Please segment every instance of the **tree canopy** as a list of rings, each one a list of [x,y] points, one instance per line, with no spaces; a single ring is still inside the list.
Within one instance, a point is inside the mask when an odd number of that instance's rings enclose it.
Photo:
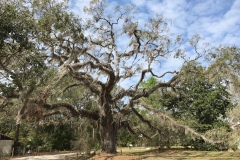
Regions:
[[[133,114],[140,120],[153,130],[161,131],[136,108],[140,106],[150,113],[157,114],[158,118],[164,120],[174,128],[178,128],[189,133],[194,137],[199,138],[211,143],[219,143],[208,138],[185,125],[177,122],[158,108],[146,103],[144,99],[160,90],[174,90],[179,89],[179,84],[185,80],[181,70],[177,71],[162,71],[160,64],[164,65],[164,59],[171,57],[183,59],[183,67],[188,63],[197,61],[209,50],[204,46],[202,50],[198,49],[200,38],[197,34],[190,41],[190,45],[196,50],[194,59],[187,60],[181,47],[183,39],[180,35],[172,39],[168,33],[168,22],[164,20],[163,15],[157,15],[151,19],[143,26],[134,19],[134,6],[121,7],[117,5],[111,14],[106,12],[107,4],[103,1],[91,1],[90,5],[84,9],[92,18],[83,20],[68,11],[67,1],[60,2],[49,0],[35,0],[31,1],[16,1],[1,2],[1,17],[2,23],[0,29],[1,36],[0,43],[0,69],[1,87],[0,94],[2,102],[1,108],[7,106],[11,99],[17,99],[19,108],[17,124],[28,117],[34,117],[34,120],[39,121],[49,116],[58,115],[70,117],[78,117],[92,119],[101,130],[102,142],[102,150],[109,153],[116,153],[116,147],[117,133],[120,128],[125,128],[134,134],[141,134],[145,137],[152,137],[134,129],[129,122],[129,115]],[[215,121],[218,114],[225,110],[229,102],[216,99],[220,95],[226,95],[223,88],[215,86],[205,79],[196,80],[181,88],[182,92],[189,92],[181,103],[189,103],[187,106],[180,105],[182,110],[199,109],[199,115],[196,111],[197,120],[202,123]],[[156,78],[147,87],[142,83],[150,76]],[[207,101],[200,100],[201,96],[212,102],[209,107]],[[198,71],[198,67],[192,67],[193,71]],[[129,82],[128,86],[123,86],[123,82]],[[208,95],[204,94],[204,90],[208,90]],[[183,108],[190,106],[193,108]]]

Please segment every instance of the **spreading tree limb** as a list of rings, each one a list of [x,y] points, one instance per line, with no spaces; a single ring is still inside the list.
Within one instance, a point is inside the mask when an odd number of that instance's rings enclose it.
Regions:
[[[166,121],[167,121],[174,127],[184,129],[185,133],[191,134],[193,136],[197,138],[203,139],[204,141],[209,143],[212,144],[220,144],[225,142],[223,141],[215,141],[210,139],[203,135],[198,133],[189,127],[185,125],[181,124],[178,124],[175,120],[168,116],[164,114],[160,111],[159,110],[154,108],[147,104],[141,99],[138,99],[134,101],[134,104],[139,104],[146,109],[159,115],[159,119],[160,118]],[[150,121],[145,121],[147,120],[141,119],[143,120],[147,123],[150,123]]]

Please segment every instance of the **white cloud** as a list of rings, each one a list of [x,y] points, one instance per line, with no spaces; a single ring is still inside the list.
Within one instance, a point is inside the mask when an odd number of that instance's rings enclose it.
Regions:
[[[131,0],[131,3],[136,5],[139,12],[135,16],[141,26],[148,21],[149,18],[155,16],[156,13],[163,14],[164,18],[171,21],[170,30],[170,35],[176,35],[181,34],[188,39],[195,34],[199,34],[207,39],[210,43],[215,44],[226,42],[226,38],[227,40],[232,39],[236,40],[239,34],[240,22],[240,0],[230,0],[226,1],[218,0],[197,0],[193,1],[181,0],[147,0]],[[80,17],[84,18],[88,17],[83,11],[84,6],[88,6],[90,2],[89,0],[74,0],[70,1],[71,9],[74,13],[77,13]],[[119,0],[117,1],[109,1],[109,12],[113,10],[115,5],[119,4],[126,6],[128,1],[123,1]],[[233,40],[231,40],[232,44]]]
[[[161,1],[157,1],[151,0],[147,5],[148,10],[152,13],[162,13],[165,18],[171,19],[172,23],[171,30],[170,32],[174,34],[181,34],[189,40],[194,34],[200,34],[204,38],[211,44],[215,46],[221,43],[228,45],[237,44],[239,40],[240,28],[240,0],[231,0],[227,1],[217,0],[207,0],[203,1],[198,0],[194,1],[167,1],[165,0]]]
[[[183,45],[184,47],[188,48],[187,55],[192,58],[194,50],[190,48],[188,43],[186,41],[190,39],[193,35],[198,34],[204,38],[208,42],[213,46],[217,46],[218,44],[229,45],[234,45],[240,46],[240,0],[229,0],[225,1],[221,0],[193,0],[195,1],[187,0],[133,0],[129,1],[125,0],[118,0],[116,1],[110,1],[109,6],[108,12],[112,11],[117,4],[126,6],[131,3],[136,5],[138,11],[136,15],[135,14],[135,19],[139,22],[139,26],[143,26],[149,19],[154,17],[157,13],[162,14],[164,18],[170,22],[170,30],[169,35],[173,38],[177,35],[183,35],[186,40]],[[183,62],[183,60],[169,58],[163,63],[159,66],[156,64],[152,65],[158,73],[163,73],[166,71],[179,69]],[[88,17],[82,11],[84,6],[88,6],[89,0],[75,0],[71,2],[71,9],[76,13],[84,18]],[[128,42],[125,38],[127,37],[122,36],[117,42],[119,46],[126,46]],[[127,85],[129,84],[128,80],[121,83]],[[126,48],[122,47],[119,51],[122,51]],[[135,80],[134,78],[129,81]]]
[[[81,17],[79,18],[86,19],[84,18],[89,18],[89,14],[88,16],[84,11],[84,7],[87,6],[89,6],[90,2],[90,0],[70,0],[69,3],[71,11],[77,15]]]
[[[143,6],[148,2],[145,0],[131,0],[131,3],[139,7],[142,6]]]
[[[238,36],[236,36],[232,34],[227,34],[225,37],[224,35],[223,41],[222,39],[223,44],[230,45],[234,45],[239,46],[240,39],[239,35],[240,36],[238,32]]]
[[[223,4],[225,3],[223,2],[218,0],[216,1],[211,0],[208,0],[204,1],[198,1],[198,3],[194,4],[193,5],[192,10],[193,14],[195,14],[199,16],[206,16],[210,15],[217,14],[223,10],[225,8]]]

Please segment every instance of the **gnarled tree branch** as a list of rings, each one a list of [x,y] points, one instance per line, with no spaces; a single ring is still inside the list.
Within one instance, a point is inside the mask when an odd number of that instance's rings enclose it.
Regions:
[[[86,117],[97,121],[100,118],[98,112],[96,111],[91,111],[84,109],[76,110],[73,106],[68,103],[61,102],[61,103],[48,104],[44,104],[43,107],[48,110],[52,110],[58,108],[63,107],[69,110],[70,111],[72,116],[75,117],[81,116],[82,117]]]
[[[147,104],[141,99],[139,99],[134,102],[136,105],[137,103],[142,105],[141,106],[148,110],[153,112],[159,115],[159,118],[163,119],[167,121],[169,121],[169,122],[173,127],[180,128],[185,130],[185,133],[191,134],[193,136],[197,138],[203,139],[206,142],[213,144],[219,144],[225,142],[223,141],[216,141],[209,139],[203,135],[198,133],[189,127],[185,125],[181,124],[178,124],[175,120],[168,116],[164,114],[160,111],[159,110],[154,108]]]

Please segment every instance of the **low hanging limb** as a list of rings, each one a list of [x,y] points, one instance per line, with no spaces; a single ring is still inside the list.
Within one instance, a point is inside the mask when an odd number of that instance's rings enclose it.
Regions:
[[[89,118],[97,121],[100,118],[98,112],[96,111],[90,111],[85,109],[81,109],[77,110],[71,105],[68,103],[55,103],[53,104],[44,104],[43,108],[48,109],[46,110],[51,110],[62,107],[65,108],[70,111],[72,116],[75,117],[81,116],[82,117],[87,117]]]
[[[62,115],[68,118],[69,119],[72,117],[68,114],[64,112],[58,111],[52,111],[52,112],[44,114],[43,113],[43,118],[44,118],[55,115]]]
[[[160,111],[159,110],[154,108],[147,104],[141,99],[136,99],[138,100],[134,100],[134,104],[139,104],[146,109],[155,113],[159,115],[160,118],[170,122],[171,125],[177,128],[181,128],[185,130],[185,133],[189,133],[195,137],[198,138],[202,139],[206,142],[210,143],[211,144],[220,144],[225,142],[223,141],[216,141],[209,139],[203,135],[198,133],[189,127],[185,125],[179,124],[173,119],[170,117],[164,114]],[[140,115],[135,114],[142,120],[142,121],[146,123],[150,126],[152,126],[149,120],[146,120]],[[154,128],[156,128],[155,126]]]
[[[121,124],[121,126],[127,129],[128,129],[129,132],[135,135],[140,135],[140,134],[144,137],[148,139],[151,139],[152,137],[151,135],[151,137],[142,132],[137,132],[132,129],[129,124],[128,121],[122,121]]]
[[[149,127],[149,128],[154,129],[158,131],[160,134],[161,130],[158,128],[153,126],[149,120],[145,119],[144,118],[139,112],[138,114],[138,111],[134,108],[132,108],[132,110],[135,114],[142,122],[146,123]]]

